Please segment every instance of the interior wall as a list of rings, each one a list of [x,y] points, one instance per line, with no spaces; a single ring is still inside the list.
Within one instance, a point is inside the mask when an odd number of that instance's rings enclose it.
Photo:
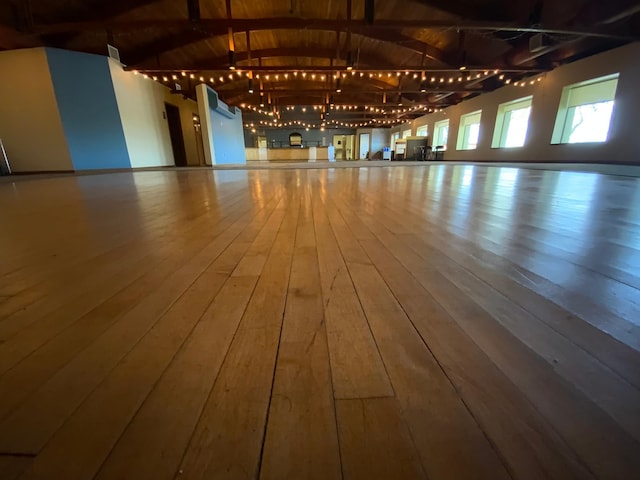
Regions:
[[[70,171],[74,169],[66,141],[47,60],[45,48],[35,48],[0,52],[0,119],[0,136],[5,147],[8,159],[14,172],[53,171]]]
[[[357,131],[356,140],[357,144],[356,149],[358,153],[360,150],[360,133],[368,133],[370,136],[368,151],[370,152],[369,157],[371,159],[377,158],[382,159],[382,152],[384,147],[390,145],[390,129],[386,128],[359,128]]]
[[[251,148],[256,146],[256,137],[261,136],[266,136],[268,147],[272,147],[275,141],[276,147],[282,142],[284,146],[288,146],[290,133],[299,133],[302,137],[304,142],[318,142],[321,147],[324,140],[324,146],[330,146],[334,135],[355,135],[356,129],[340,129],[328,128],[323,131],[319,129],[311,129],[307,132],[303,126],[302,128],[291,128],[271,129],[257,130],[256,133],[251,133],[250,129],[245,129],[244,135],[245,139],[245,146]]]
[[[121,64],[112,59],[108,59],[110,72],[132,168],[159,166],[171,166],[175,165],[173,157],[168,125],[164,108],[165,97],[167,88],[153,80],[124,70]]]
[[[122,168],[131,168],[130,161],[113,85],[111,81],[107,57],[58,49],[47,48],[46,53],[59,111],[72,161],[75,170]]]
[[[433,132],[435,122],[449,118],[449,135],[445,159],[467,161],[542,161],[640,164],[640,136],[637,132],[637,126],[640,119],[638,108],[640,104],[640,62],[636,61],[640,54],[640,43],[637,42],[560,67],[544,75],[542,81],[525,87],[507,86],[445,109],[441,112],[426,115],[413,121],[411,125],[413,135],[418,126],[429,124],[429,133]],[[601,143],[551,145],[551,139],[561,95],[565,86],[603,76],[612,73],[620,73],[608,141]],[[532,107],[525,146],[520,148],[498,149],[490,148],[499,104],[533,95]],[[460,115],[482,110],[478,149],[469,151],[456,151]],[[408,127],[404,124],[393,128],[392,132],[402,131]]]
[[[218,99],[216,92],[204,84],[200,84],[196,88],[200,118],[202,127],[205,155],[208,164],[231,164],[246,163],[245,147],[243,130],[242,113],[240,109],[231,112],[226,104]],[[215,109],[215,102],[219,108],[228,112],[228,116],[221,113]]]

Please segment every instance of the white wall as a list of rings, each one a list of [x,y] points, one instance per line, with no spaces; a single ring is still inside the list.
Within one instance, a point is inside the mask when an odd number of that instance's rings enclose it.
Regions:
[[[44,47],[0,52],[0,136],[4,144],[13,172],[50,171],[71,171],[73,167],[60,117]]]
[[[371,148],[372,156],[383,150],[385,146],[390,146],[390,133],[389,129],[378,128],[376,129],[372,129],[371,140]]]
[[[360,151],[360,133],[369,134],[369,143],[368,150],[370,155],[369,159],[373,159],[376,154],[380,151],[380,159],[381,157],[383,148],[390,145],[390,130],[382,128],[359,128],[356,132],[356,146],[355,150],[358,155]]]
[[[118,62],[110,59],[109,64],[113,83],[132,168],[156,166],[175,166],[172,150],[168,124],[164,114],[164,103],[167,88],[151,79],[124,70]]]
[[[525,87],[506,86],[490,93],[484,94],[439,112],[421,117],[411,122],[414,135],[418,126],[428,124],[431,138],[435,122],[449,118],[448,148],[444,159],[468,161],[541,161],[617,163],[640,163],[640,137],[637,126],[640,122],[640,80],[640,43],[634,43],[560,67],[544,75],[542,81]],[[603,143],[554,145],[550,144],[561,94],[565,86],[616,72],[620,72],[614,111],[609,132],[609,140]],[[492,149],[491,144],[499,104],[520,98],[533,94],[533,101],[526,143],[523,148]],[[482,109],[479,144],[477,149],[472,151],[456,151],[460,115]],[[406,130],[407,124],[393,127],[392,132]]]

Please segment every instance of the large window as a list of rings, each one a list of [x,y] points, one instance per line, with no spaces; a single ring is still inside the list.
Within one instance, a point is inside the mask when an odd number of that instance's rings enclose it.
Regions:
[[[615,74],[568,86],[563,89],[552,139],[552,144],[598,142],[605,142],[608,137],[609,127],[614,105],[615,96],[619,74]]]
[[[416,135],[420,137],[424,137],[428,136],[428,127],[429,126],[425,125],[417,128],[416,133]]]
[[[411,136],[411,129],[407,129],[407,130],[402,131],[402,138],[405,139]]]
[[[475,150],[477,147],[479,136],[481,115],[481,111],[477,111],[461,116],[457,144],[457,150]]]
[[[445,151],[447,147],[449,127],[449,120],[447,119],[435,123],[434,128],[434,135],[432,144],[434,149],[439,146],[442,146]]]
[[[495,129],[492,144],[492,148],[505,148],[522,147],[525,143],[531,109],[532,100],[533,96],[530,96],[499,105]]]

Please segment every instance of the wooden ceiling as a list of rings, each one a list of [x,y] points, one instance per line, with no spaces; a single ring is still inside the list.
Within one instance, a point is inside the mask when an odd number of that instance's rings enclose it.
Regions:
[[[122,62],[129,68],[171,85],[180,84],[184,93],[192,96],[195,85],[203,80],[213,86],[227,103],[244,106],[256,118],[267,117],[270,112],[293,114],[290,105],[317,105],[329,111],[329,103],[345,125],[377,120],[380,125],[388,125],[390,120],[405,120],[502,86],[506,82],[528,81],[558,65],[639,39],[640,35],[640,3],[636,0],[484,0],[252,0],[4,0],[0,6],[0,50],[44,45],[105,55],[107,42],[119,49]],[[540,47],[531,48],[537,38]]]

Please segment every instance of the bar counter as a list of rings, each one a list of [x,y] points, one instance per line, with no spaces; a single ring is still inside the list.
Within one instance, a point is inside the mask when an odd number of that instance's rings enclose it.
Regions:
[[[258,148],[245,148],[247,162],[258,161],[281,162],[296,162],[307,161],[311,162],[320,161],[329,161],[329,151],[330,147],[309,147],[301,148],[297,147],[269,148],[262,147]]]

